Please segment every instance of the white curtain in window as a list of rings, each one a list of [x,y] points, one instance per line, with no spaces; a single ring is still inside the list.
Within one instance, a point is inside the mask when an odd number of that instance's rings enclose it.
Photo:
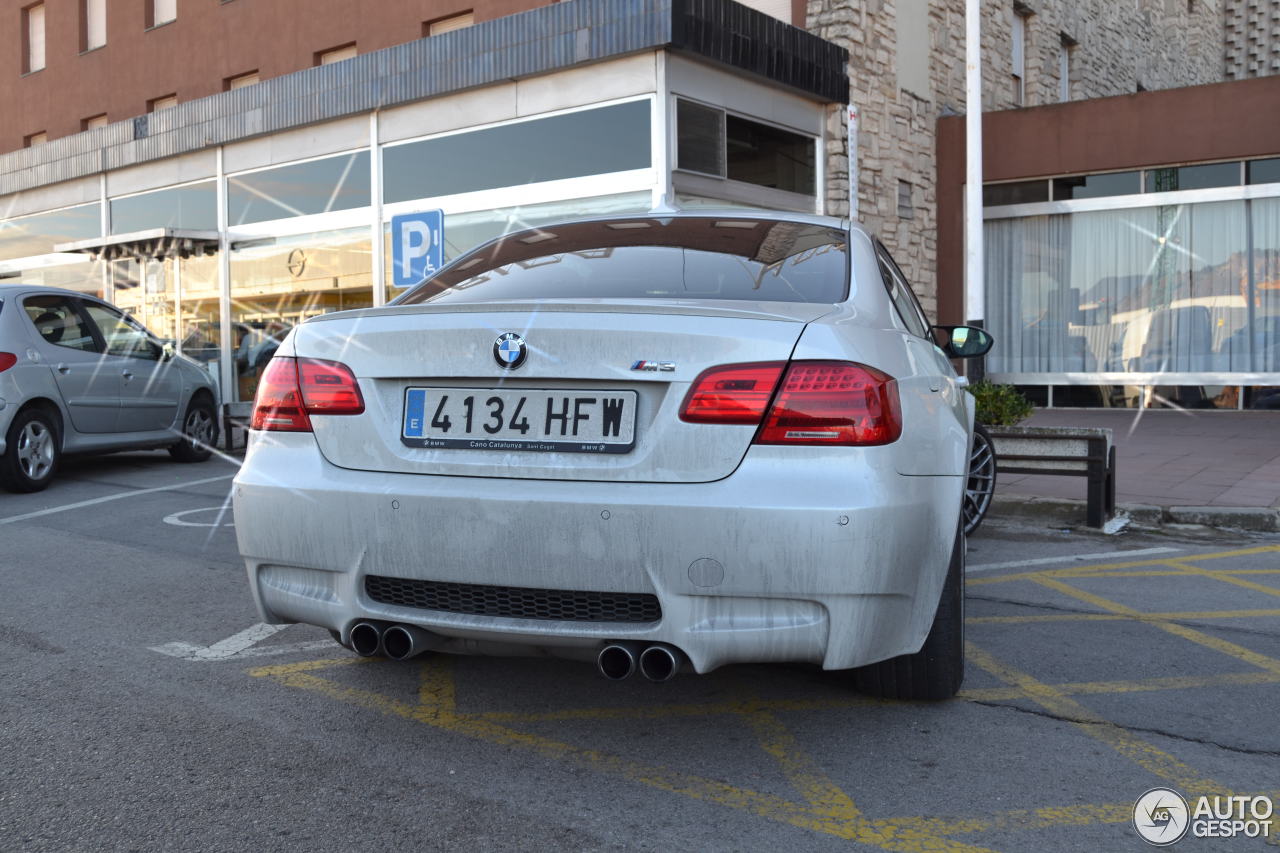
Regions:
[[[1253,292],[1250,300],[1253,306],[1251,348],[1254,370],[1262,372],[1280,372],[1280,197],[1251,201],[1253,264]]]
[[[1267,331],[1264,320],[1249,320],[1246,202],[1234,201],[989,221],[986,225],[988,322],[996,341],[988,368],[997,373],[1159,372],[1246,371],[1255,363],[1259,334],[1276,345],[1278,330]],[[1270,273],[1259,272],[1257,278],[1280,279],[1280,245],[1269,253],[1258,253],[1264,240],[1280,244],[1280,206],[1278,202],[1254,213],[1255,265],[1274,258]],[[1255,304],[1271,299],[1257,317],[1280,314],[1280,293],[1257,288]]]

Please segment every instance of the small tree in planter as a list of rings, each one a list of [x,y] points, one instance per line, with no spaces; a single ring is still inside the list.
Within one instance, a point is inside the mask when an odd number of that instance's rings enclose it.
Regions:
[[[974,433],[963,505],[965,532],[967,536],[976,530],[989,510],[995,488],[998,462],[994,439],[986,426],[1012,426],[1029,416],[1033,406],[1013,386],[996,384],[983,380],[969,386],[968,390],[976,399],[976,409]]]

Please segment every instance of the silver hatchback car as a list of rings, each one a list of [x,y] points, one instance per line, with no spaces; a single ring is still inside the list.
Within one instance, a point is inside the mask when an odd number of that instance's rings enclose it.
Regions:
[[[100,299],[78,292],[41,286],[0,284],[0,486],[12,491],[31,492],[45,488],[53,478],[62,454],[104,452],[130,449],[167,448],[178,461],[196,462],[208,459],[217,437],[215,387],[208,373],[193,361],[179,356],[134,320]]]
[[[738,210],[574,221],[511,234],[464,255],[389,306],[317,317],[295,328],[279,348],[258,389],[248,453],[234,486],[235,527],[262,618],[319,624],[357,653],[403,659],[425,651],[549,654],[593,660],[606,677],[665,680],[685,666],[702,673],[729,663],[799,661],[854,673],[859,688],[881,696],[936,699],[954,695],[962,679],[964,538],[961,521],[974,409],[948,359],[985,353],[991,340],[978,328],[931,326],[886,248],[859,227],[837,219]]]

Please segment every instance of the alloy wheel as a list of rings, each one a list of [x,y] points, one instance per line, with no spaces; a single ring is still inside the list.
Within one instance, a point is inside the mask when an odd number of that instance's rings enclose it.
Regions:
[[[54,463],[55,451],[53,433],[47,425],[37,420],[33,420],[25,425],[18,436],[17,447],[17,461],[24,476],[33,482],[44,479],[49,473]]]
[[[990,439],[984,430],[975,430],[963,502],[964,524],[965,535],[971,534],[980,524],[989,509],[994,491],[996,475],[996,458]]]

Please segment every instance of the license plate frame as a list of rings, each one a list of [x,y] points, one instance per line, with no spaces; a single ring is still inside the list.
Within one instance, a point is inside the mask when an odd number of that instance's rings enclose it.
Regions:
[[[505,388],[459,386],[409,386],[404,389],[400,442],[408,447],[430,449],[623,454],[634,449],[638,402],[636,390],[602,389]],[[536,420],[542,428],[537,437],[529,437],[532,433],[512,435],[506,416],[517,421],[517,412],[522,412],[532,431]],[[608,435],[605,399],[620,401],[621,409],[615,420],[615,436]],[[471,430],[461,432],[464,402],[469,395],[472,399]],[[501,398],[499,429],[491,434],[485,430],[485,423],[493,425],[494,409],[491,400]],[[582,435],[583,424],[599,425],[600,434]],[[564,402],[558,414],[545,404],[556,398]],[[451,423],[447,431],[433,425],[442,415]],[[554,420],[565,434],[543,435],[553,428]]]

